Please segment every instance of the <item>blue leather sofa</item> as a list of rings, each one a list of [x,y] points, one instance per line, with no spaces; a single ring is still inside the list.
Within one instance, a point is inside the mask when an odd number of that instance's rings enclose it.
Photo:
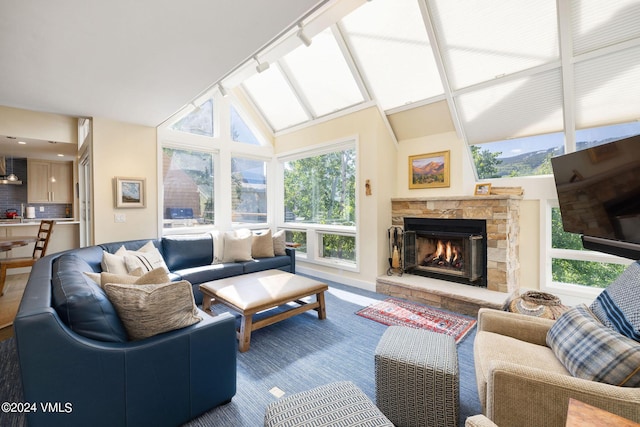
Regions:
[[[72,250],[46,256],[36,262],[32,269],[14,324],[25,402],[33,402],[37,410],[26,415],[29,426],[177,426],[219,405],[230,402],[236,391],[236,322],[231,313],[212,317],[202,312],[198,313],[203,320],[193,325],[137,341],[128,341],[124,328],[103,290],[86,275],[85,271],[100,272],[103,251],[113,253],[123,245],[130,250],[140,249],[149,239],[105,244]],[[272,268],[295,272],[294,252],[287,249],[287,255],[239,263],[213,264],[213,246],[210,233],[195,236],[167,237],[153,241],[167,263],[172,280],[188,280],[194,285],[194,296],[198,304],[203,300],[197,284],[207,281]],[[43,411],[47,405],[57,411]]]

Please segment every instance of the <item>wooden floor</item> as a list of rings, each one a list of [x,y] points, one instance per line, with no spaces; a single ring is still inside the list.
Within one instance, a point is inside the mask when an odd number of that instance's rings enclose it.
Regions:
[[[28,272],[23,274],[8,275],[6,281],[4,291],[4,295],[0,297],[0,341],[1,341],[13,336],[13,323],[29,274]]]

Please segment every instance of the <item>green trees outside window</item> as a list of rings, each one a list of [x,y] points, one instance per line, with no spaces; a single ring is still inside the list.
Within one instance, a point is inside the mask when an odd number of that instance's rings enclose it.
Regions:
[[[355,226],[355,187],[356,161],[355,150],[344,150],[321,155],[285,162],[284,167],[284,190],[285,222],[291,222]]]
[[[625,265],[610,263],[576,260],[561,258],[552,258],[552,277],[554,282],[577,284],[589,287],[601,288],[605,288],[615,280],[625,269]],[[552,248],[584,251],[581,240],[580,235],[566,232],[563,229],[561,216],[559,208],[552,208]]]

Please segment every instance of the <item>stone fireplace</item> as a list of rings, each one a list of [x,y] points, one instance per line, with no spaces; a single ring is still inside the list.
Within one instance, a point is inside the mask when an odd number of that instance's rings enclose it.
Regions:
[[[511,195],[491,195],[489,196],[473,196],[418,198],[392,198],[392,222],[394,226],[406,227],[406,218],[411,223],[415,218],[436,219],[471,220],[482,222],[486,226],[483,244],[486,248],[486,255],[483,261],[482,282],[479,286],[475,283],[462,284],[460,280],[440,275],[436,278],[406,273],[401,276],[380,276],[377,280],[376,287],[378,292],[474,315],[481,306],[501,308],[508,296],[520,288],[518,251],[519,245],[519,212],[521,196]]]

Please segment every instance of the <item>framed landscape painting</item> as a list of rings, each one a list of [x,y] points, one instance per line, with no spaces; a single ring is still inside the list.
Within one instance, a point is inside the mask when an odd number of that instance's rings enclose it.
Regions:
[[[409,189],[415,189],[428,188],[449,187],[450,166],[449,157],[450,151],[442,151],[433,153],[409,156]]]
[[[115,208],[141,208],[145,207],[145,178],[129,178],[117,177],[114,178],[115,194]]]

